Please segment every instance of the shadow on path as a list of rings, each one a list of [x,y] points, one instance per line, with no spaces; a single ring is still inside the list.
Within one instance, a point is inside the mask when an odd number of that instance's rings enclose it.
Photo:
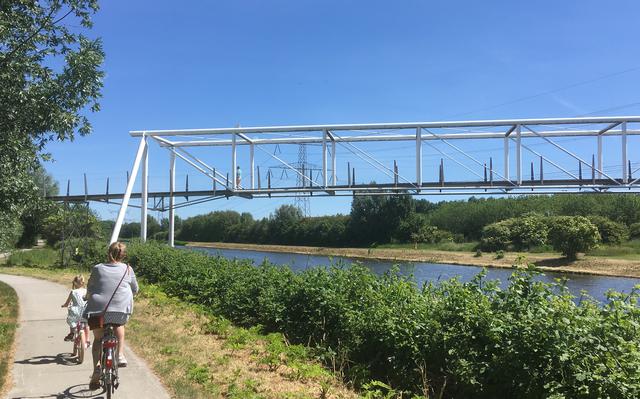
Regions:
[[[14,363],[29,365],[41,365],[52,364],[54,363],[60,365],[70,366],[78,364],[75,356],[70,353],[60,353],[54,356],[49,355],[41,356],[37,356],[22,360],[16,361]]]
[[[79,384],[70,387],[66,389],[61,393],[57,393],[48,395],[32,396],[17,396],[10,399],[76,399],[85,398],[100,399],[104,399],[103,395],[105,391],[102,389],[98,391],[93,391],[89,389],[88,384]]]

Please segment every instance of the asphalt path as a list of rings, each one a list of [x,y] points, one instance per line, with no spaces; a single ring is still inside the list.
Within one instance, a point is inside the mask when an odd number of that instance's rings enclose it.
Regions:
[[[16,348],[12,372],[12,384],[6,399],[30,399],[103,398],[107,396],[102,390],[90,391],[88,387],[89,378],[92,371],[90,349],[86,352],[84,364],[78,364],[72,356],[72,343],[63,341],[64,336],[69,332],[66,322],[66,308],[59,307],[66,299],[70,289],[59,284],[33,278],[0,274],[0,280],[12,286],[18,294],[20,310],[19,315],[19,325],[16,336]],[[145,363],[127,347],[124,351],[128,361],[128,367],[119,369],[120,385],[113,398],[166,398],[170,397],[160,382]]]

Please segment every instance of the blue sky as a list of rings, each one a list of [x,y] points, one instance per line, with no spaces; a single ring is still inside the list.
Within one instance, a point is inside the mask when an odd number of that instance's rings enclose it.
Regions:
[[[638,50],[640,3],[636,1],[454,1],[442,2],[412,1],[188,1],[103,1],[92,34],[103,38],[106,55],[102,112],[90,115],[95,133],[68,143],[52,143],[48,148],[56,161],[45,166],[64,187],[70,178],[72,194],[82,192],[82,173],[87,173],[90,192],[104,190],[106,177],[111,177],[111,192],[124,190],[126,170],[130,169],[138,143],[128,135],[129,130],[300,124],[353,123],[578,116],[583,115],[640,115],[640,54]],[[251,212],[257,217],[267,216],[275,207],[293,200],[258,200],[230,199],[180,210],[180,217],[224,208]],[[168,156],[162,149],[152,146],[150,181],[151,190],[167,188]],[[349,212],[350,199],[311,199],[312,215]],[[403,171],[413,150],[405,145],[391,150],[373,146],[368,149],[388,164],[397,158]],[[95,209],[105,218],[114,218],[118,208],[95,205]],[[262,152],[257,161],[264,169],[278,163]],[[190,189],[209,186],[190,171]],[[295,162],[297,147],[282,148],[282,157]],[[179,163],[177,186],[183,188],[187,167]],[[215,163],[228,157],[222,153],[200,154]],[[339,157],[338,171],[346,169],[346,156]],[[239,162],[245,169],[247,153],[240,151]],[[425,156],[440,160],[433,150],[425,148]],[[438,173],[427,164],[424,178]],[[128,212],[128,221],[138,218],[138,211]],[[364,164],[360,173],[366,178],[369,172]],[[318,158],[310,153],[310,161],[318,163]]]

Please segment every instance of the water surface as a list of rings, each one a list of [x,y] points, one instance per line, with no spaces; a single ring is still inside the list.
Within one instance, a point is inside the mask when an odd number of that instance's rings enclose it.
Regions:
[[[420,262],[405,262],[401,263],[368,259],[363,260],[358,261],[377,274],[381,275],[388,271],[396,264],[399,268],[401,274],[413,277],[418,285],[431,281],[435,282],[456,277],[465,282],[470,280],[482,271],[482,267]],[[266,260],[273,264],[286,265],[296,272],[313,267],[324,267],[342,262],[347,265],[356,261],[355,259],[337,256],[332,257],[302,254],[230,249],[223,249],[199,247],[187,247],[191,249],[214,255],[219,255],[231,259],[249,259],[255,264],[259,264]],[[636,285],[640,284],[640,279],[632,278],[587,275],[552,272],[546,272],[539,279],[546,282],[552,282],[560,278],[568,278],[567,287],[575,296],[580,297],[583,290],[589,295],[600,301],[606,301],[606,291],[612,290],[628,293]],[[512,272],[511,269],[487,268],[487,278],[492,280],[499,279],[503,288]]]

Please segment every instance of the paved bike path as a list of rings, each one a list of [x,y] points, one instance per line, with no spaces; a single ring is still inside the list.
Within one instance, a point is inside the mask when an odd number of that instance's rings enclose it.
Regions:
[[[55,283],[33,278],[0,274],[0,280],[12,286],[18,294],[20,308],[19,325],[16,336],[16,349],[12,371],[13,384],[6,399],[27,399],[102,398],[107,397],[102,390],[92,391],[88,389],[89,377],[92,371],[90,349],[86,352],[83,364],[79,365],[71,358],[72,342],[63,342],[63,338],[68,332],[66,321],[66,308],[60,307],[69,293],[69,289]],[[141,359],[126,347],[125,352],[128,362],[128,367],[119,369],[120,385],[113,398],[166,398],[170,397],[159,381]]]

